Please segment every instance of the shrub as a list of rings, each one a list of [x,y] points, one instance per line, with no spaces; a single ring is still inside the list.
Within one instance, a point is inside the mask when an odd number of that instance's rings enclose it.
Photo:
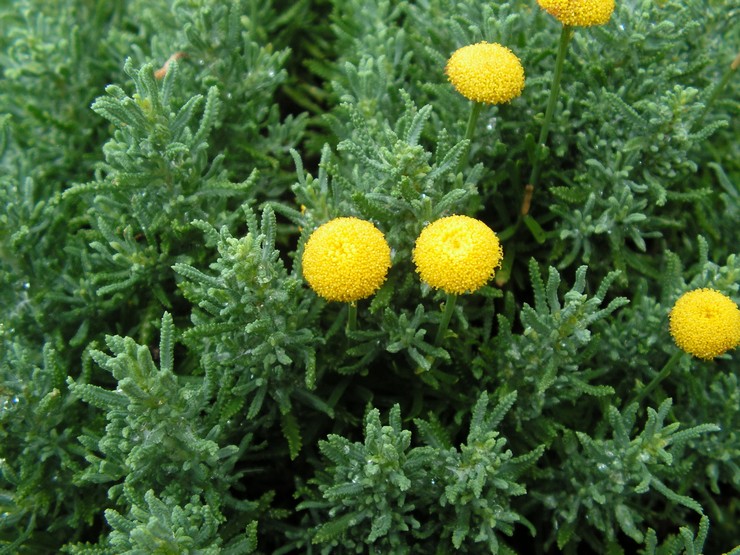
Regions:
[[[740,169],[736,125],[740,41],[732,26],[738,10],[726,2],[621,0],[612,2],[312,0],[285,2],[186,0],[103,2],[0,1],[0,197],[0,307],[0,553],[602,553],[682,554],[740,552],[740,414],[738,352]]]

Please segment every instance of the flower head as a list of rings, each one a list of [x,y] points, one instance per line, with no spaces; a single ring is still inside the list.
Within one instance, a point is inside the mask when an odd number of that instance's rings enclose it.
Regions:
[[[589,26],[606,24],[609,20],[613,12],[615,3],[614,0],[538,0],[539,6],[552,15],[564,25],[573,26]]]
[[[505,103],[520,95],[524,87],[524,71],[519,59],[511,50],[497,43],[480,42],[476,44],[465,46],[455,51],[448,60],[445,70],[449,80],[458,92],[470,100],[491,104]]]
[[[670,313],[670,332],[679,348],[701,359],[710,360],[740,345],[740,309],[729,297],[713,289],[703,288],[684,293],[675,303]]]
[[[343,217],[334,219],[318,227],[310,236],[305,246],[302,258],[303,275],[313,290],[322,297],[331,301],[351,302],[371,296],[384,282],[391,263],[390,249],[382,233],[370,222],[352,217]]]
[[[451,294],[458,294],[475,291],[487,283],[493,276],[496,268],[500,266],[503,254],[497,235],[485,224],[479,220],[464,215],[453,215],[435,221],[424,228],[417,239],[413,252],[413,259],[421,279],[433,287]]]

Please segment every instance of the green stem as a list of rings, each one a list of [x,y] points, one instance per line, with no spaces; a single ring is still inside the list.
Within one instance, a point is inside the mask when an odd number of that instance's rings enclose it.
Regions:
[[[682,350],[677,350],[665,364],[661,370],[638,394],[628,405],[635,403],[639,403],[653,391],[670,373],[672,369],[680,359],[683,354]]]
[[[435,345],[439,346],[447,329],[452,316],[454,312],[457,296],[451,293],[447,293],[444,311],[442,315],[435,339]]]
[[[545,147],[551,123],[557,103],[559,93],[563,67],[568,45],[574,31],[573,27],[564,25],[562,29],[551,88],[545,115],[538,142],[536,146],[534,164],[530,178],[529,183],[536,189],[538,185],[542,167],[542,158],[539,152],[541,148]]]
[[[352,302],[348,303],[348,317],[346,329],[347,332],[352,332],[356,331],[357,327],[357,301]]]
[[[469,153],[479,117],[483,107],[483,103],[473,101],[472,104],[466,130],[465,139],[469,141],[466,149],[460,158],[457,169],[458,174],[464,168],[467,162]]]

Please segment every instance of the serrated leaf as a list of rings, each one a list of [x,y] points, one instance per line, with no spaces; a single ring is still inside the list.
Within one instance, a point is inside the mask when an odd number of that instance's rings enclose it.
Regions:
[[[558,530],[558,536],[557,540],[558,544],[558,549],[563,550],[570,542],[572,540],[576,530],[576,521],[572,522],[568,522],[561,524]]]
[[[375,541],[379,538],[387,534],[390,528],[392,521],[391,513],[385,512],[373,519],[371,530],[367,538],[367,542],[371,543]]]
[[[276,225],[277,227],[275,212],[269,204],[263,208],[261,227],[261,231],[263,238],[263,248],[269,255],[273,252],[275,248]]]
[[[693,510],[703,516],[703,510],[700,504],[690,497],[681,495],[675,492],[669,488],[659,480],[653,477],[650,483],[654,488],[656,490],[662,494],[668,499],[673,502]]]
[[[352,193],[352,200],[357,206],[361,214],[365,217],[381,221],[391,221],[394,217],[394,210],[383,202],[386,198],[384,196],[375,198],[370,194],[359,191]]]
[[[295,417],[292,413],[289,413],[281,415],[281,430],[288,443],[289,451],[291,460],[295,460],[299,454],[302,447],[302,438],[299,425]]]
[[[635,109],[630,106],[619,96],[609,91],[603,91],[604,97],[608,99],[612,105],[614,107],[634,126],[639,129],[643,129],[647,127],[647,122],[639,115]]]
[[[559,199],[575,205],[582,205],[588,197],[589,189],[585,187],[552,186],[547,190]]]
[[[165,312],[161,321],[159,356],[160,356],[160,367],[161,371],[170,372],[174,372],[174,326],[171,314]]]
[[[463,542],[467,536],[469,529],[465,524],[458,523],[455,528],[452,535],[452,541],[453,545],[456,549],[460,549]]]
[[[466,139],[455,144],[446,154],[440,163],[435,166],[426,176],[425,181],[432,182],[447,172],[455,169],[460,159],[466,151],[469,143]]]
[[[484,428],[483,424],[485,420],[488,403],[488,395],[486,391],[483,391],[480,395],[474,406],[471,414],[471,418],[467,443],[472,443],[476,437],[488,431]]]
[[[492,430],[499,426],[505,416],[516,402],[518,396],[517,391],[512,391],[500,399],[499,400],[496,406],[489,414],[487,418],[487,424],[490,430]]]
[[[349,513],[326,523],[320,526],[313,538],[312,543],[321,543],[331,541],[340,538],[347,530],[351,526],[358,524],[362,519],[360,513]]]
[[[443,216],[445,212],[451,209],[453,206],[461,204],[470,196],[470,192],[467,189],[454,189],[445,194],[443,198],[435,204],[432,214],[432,219],[437,219]]]
[[[445,450],[452,448],[452,443],[447,430],[439,421],[437,417],[434,413],[429,413],[429,420],[415,419],[414,421],[425,443],[433,448]]]
[[[204,111],[198,129],[191,142],[194,147],[204,142],[206,137],[210,132],[216,122],[221,103],[217,86],[213,86],[208,89]]]
[[[638,543],[642,543],[644,536],[637,528],[635,524],[631,509],[622,504],[618,504],[615,508],[615,517],[622,531]]]
[[[547,310],[547,297],[545,293],[545,286],[540,273],[539,266],[534,258],[530,258],[528,265],[530,279],[532,286],[534,296],[535,308],[537,312],[543,312]]]
[[[193,267],[187,264],[177,263],[172,266],[174,271],[186,278],[196,283],[209,287],[221,289],[224,285],[218,279],[208,275]]]
[[[432,111],[432,105],[425,105],[417,112],[413,119],[404,139],[409,145],[417,145],[424,127],[430,116]]]
[[[68,382],[71,391],[80,398],[86,402],[96,407],[107,411],[116,408],[125,408],[129,402],[126,396],[120,393],[89,384],[78,384],[74,382],[70,378]]]

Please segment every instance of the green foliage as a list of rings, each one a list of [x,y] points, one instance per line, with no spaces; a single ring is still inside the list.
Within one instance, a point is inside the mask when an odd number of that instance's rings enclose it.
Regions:
[[[562,26],[533,0],[484,1],[296,0],[176,0],[119,2],[0,0],[0,469],[0,554],[225,553],[591,553],[663,555],[740,552],[740,426],[737,349],[706,362],[680,352],[668,332],[669,313],[678,296],[706,286],[740,302],[740,150],[734,117],[739,107],[737,7],[721,0],[621,0],[607,25],[573,29],[548,139],[539,145]],[[316,227],[340,215],[370,220],[391,246],[392,265],[380,290],[352,307],[319,298],[301,276],[304,245]],[[415,240],[426,224],[455,213],[485,221],[500,237],[505,260],[487,285],[454,301],[420,280],[412,258]],[[505,105],[483,106],[477,119],[470,120],[471,104],[448,83],[444,65],[454,49],[480,41],[500,42],[520,57],[527,77],[523,94]],[[536,188],[528,187],[535,164],[542,171]]]
[[[287,183],[289,173],[280,171],[287,147],[295,145],[302,137],[305,115],[283,114],[274,99],[278,89],[287,79],[286,65],[290,51],[285,45],[293,33],[291,17],[299,17],[306,9],[307,2],[297,2],[289,9],[279,11],[268,2],[261,3],[238,0],[219,2],[204,0],[185,2],[169,0],[155,4],[136,0],[130,6],[133,22],[151,42],[135,51],[138,66],[155,59],[157,68],[165,69],[172,56],[179,54],[184,79],[174,87],[172,93],[181,103],[216,86],[226,101],[215,118],[214,125],[219,131],[210,141],[212,152],[226,154],[223,163],[234,175],[244,178],[257,168],[271,172],[271,179],[262,179],[259,186],[277,195]]]
[[[70,497],[66,494],[77,472],[81,472],[80,449],[77,437],[86,421],[94,421],[93,415],[71,397],[65,382],[66,371],[55,347],[60,343],[50,338],[40,353],[13,335],[13,331],[1,326],[3,361],[0,367],[0,509],[2,516],[0,531],[0,553],[39,552],[51,549],[58,534],[70,540],[78,536],[77,530],[90,525],[105,497],[94,489],[81,484],[76,496]],[[48,529],[36,533],[36,523],[48,523]]]
[[[106,510],[106,517],[113,530],[110,536],[110,542],[114,553],[166,553],[197,552],[207,554],[231,554],[235,555],[252,553],[256,548],[256,526],[252,524],[244,535],[233,540],[223,547],[216,533],[221,517],[213,511],[210,505],[203,505],[196,495],[184,507],[176,506],[170,498],[165,501],[156,498],[150,489],[145,495],[146,507],[133,506],[131,511],[132,517],[127,519],[112,509]]]
[[[485,381],[493,379],[501,391],[515,390],[524,396],[526,409],[522,409],[520,417],[530,421],[536,419],[545,411],[549,411],[565,402],[573,402],[583,395],[602,397],[614,394],[614,389],[610,385],[590,383],[606,374],[598,360],[600,338],[592,333],[590,328],[607,318],[615,311],[629,302],[625,297],[616,297],[601,309],[609,288],[618,275],[615,271],[607,275],[593,296],[585,294],[586,266],[578,268],[572,289],[563,295],[564,303],[559,299],[560,274],[553,268],[549,269],[547,284],[542,281],[537,263],[532,259],[529,266],[533,289],[534,306],[525,303],[521,310],[522,334],[513,335],[513,325],[504,314],[498,314],[499,334],[489,349],[482,351],[483,357],[478,362],[482,368],[488,368],[495,356],[498,367],[497,375],[492,377],[480,376]]]
[[[73,201],[81,196],[91,200],[90,222],[97,234],[82,229],[78,237],[89,244],[92,254],[80,245],[78,254],[86,259],[91,288],[98,297],[111,299],[108,304],[116,306],[137,293],[151,296],[166,307],[171,307],[173,302],[164,282],[172,279],[169,270],[175,260],[192,258],[183,252],[182,242],[190,239],[188,228],[192,218],[212,217],[217,221],[231,221],[228,197],[245,197],[254,180],[231,184],[222,168],[223,154],[208,161],[207,138],[213,131],[221,104],[217,87],[211,87],[206,96],[196,95],[175,110],[171,108],[172,90],[176,83],[177,65],[172,65],[160,85],[156,82],[151,64],[135,71],[128,59],[123,69],[133,78],[137,92],[128,97],[119,86],[111,85],[106,88],[107,96],[95,100],[92,109],[116,125],[117,131],[104,147],[106,163],[102,168],[106,178],[69,188],[62,197]],[[193,121],[197,112],[201,112],[197,128]]]
[[[317,381],[316,346],[321,341],[309,328],[317,318],[321,305],[317,299],[305,296],[299,275],[288,273],[275,247],[276,215],[268,205],[259,225],[253,212],[245,206],[248,232],[243,238],[234,238],[225,226],[219,231],[200,219],[194,223],[204,231],[208,243],[216,246],[220,256],[210,267],[218,274],[214,277],[186,264],[176,264],[173,269],[185,279],[179,284],[185,295],[199,309],[193,312],[193,326],[183,334],[183,342],[200,356],[207,378],[217,390],[215,409],[222,420],[230,418],[246,406],[246,419],[255,418],[264,408],[271,412],[276,407],[282,416],[282,427],[294,459],[300,449],[300,428],[291,411],[294,398],[332,414],[332,409],[311,393]]]
[[[172,554],[186,552],[196,552],[210,555],[223,554],[237,555],[253,553],[256,549],[256,522],[251,523],[244,534],[231,540],[227,545],[222,545],[221,539],[217,534],[217,530],[223,519],[222,515],[214,512],[210,505],[204,505],[198,496],[193,496],[185,506],[178,506],[170,496],[164,500],[158,499],[150,489],[144,496],[145,506],[133,504],[130,517],[126,517],[111,508],[105,511],[106,518],[112,529],[110,536],[110,548],[101,548],[87,544],[79,544],[67,546],[65,552],[77,555],[105,553],[138,554]]]
[[[106,519],[114,530],[108,538],[109,545],[117,552],[121,549],[134,553],[150,551],[156,545],[166,553],[199,547],[219,547],[218,525],[226,519],[220,511],[224,507],[254,510],[257,505],[233,499],[227,491],[239,475],[234,466],[250,444],[252,435],[247,433],[238,445],[217,443],[222,431],[218,424],[211,427],[207,415],[212,409],[209,385],[205,379],[184,381],[174,374],[174,328],[171,316],[166,312],[162,319],[158,368],[154,363],[150,349],[135,343],[133,339],[109,335],[107,343],[114,356],[95,350],[89,354],[97,364],[111,373],[118,384],[114,391],[68,378],[69,391],[89,404],[106,411],[107,425],[102,436],[87,428],[79,440],[88,450],[86,457],[89,464],[76,478],[82,483],[109,484],[108,499],[127,508],[131,518],[125,517],[113,508],[106,511]],[[155,491],[161,492],[162,500],[155,498]]]
[[[337,506],[328,511],[329,520],[318,528],[313,538],[314,543],[331,542],[332,546],[363,552],[366,544],[375,544],[377,549],[396,552],[403,551],[405,533],[421,525],[411,514],[414,508],[412,493],[419,489],[425,477],[424,467],[429,465],[429,452],[423,449],[410,449],[411,431],[401,429],[400,407],[396,404],[390,412],[388,426],[382,426],[378,409],[370,410],[365,419],[365,444],[351,442],[341,436],[331,435],[319,444],[322,454],[334,464],[327,469],[331,480],[318,486],[328,506]]]
[[[447,543],[436,547],[437,552],[443,552],[451,546],[464,552],[476,552],[483,547],[493,553],[511,551],[499,538],[500,534],[511,536],[514,524],[524,522],[534,532],[529,522],[510,507],[510,497],[525,495],[526,489],[516,479],[542,455],[544,446],[519,457],[504,449],[506,442],[496,429],[516,399],[516,394],[510,394],[489,411],[489,396],[483,391],[473,408],[467,439],[457,448],[452,447],[434,419],[415,421],[425,445],[411,447],[412,432],[403,428],[399,404],[391,407],[387,425],[382,426],[378,409],[371,409],[365,417],[364,444],[333,434],[319,444],[321,452],[330,463],[315,479],[322,499],[305,501],[298,506],[329,517],[312,534],[312,543],[328,544],[321,552],[330,552],[338,548],[360,553],[370,549],[396,553],[430,553],[440,539]]]
[[[659,544],[656,532],[651,527],[645,535],[644,549],[639,551],[642,555],[656,555],[660,554],[671,555],[687,555],[703,553],[703,549],[709,533],[709,520],[706,516],[702,516],[699,522],[698,529],[695,536],[692,529],[686,526],[679,529],[679,534],[675,535],[670,535],[663,543]],[[740,545],[730,551],[727,555],[734,555],[740,547]]]
[[[690,468],[692,462],[686,457],[680,462],[675,460],[674,453],[680,453],[685,444],[705,433],[719,431],[719,426],[704,424],[679,431],[679,421],[665,426],[664,422],[672,407],[671,398],[664,401],[657,410],[647,408],[647,421],[641,433],[631,438],[631,431],[635,424],[636,404],[631,404],[622,412],[613,406],[609,407],[607,416],[612,435],[610,439],[596,438],[579,431],[566,435],[562,441],[564,464],[560,472],[560,489],[552,494],[552,502],[562,508],[555,513],[558,547],[562,549],[583,533],[582,521],[587,519],[590,525],[603,533],[603,549],[616,541],[616,534],[619,530],[637,542],[642,542],[645,536],[640,527],[649,517],[640,497],[652,489],[664,497],[673,511],[679,511],[684,507],[703,515],[702,507],[697,501],[672,489],[665,482],[669,479],[680,488],[682,479]]]
[[[516,399],[516,394],[512,393],[501,399],[498,405],[489,411],[487,392],[483,392],[472,409],[470,429],[465,442],[459,449],[448,449],[447,456],[438,458],[443,462],[437,469],[443,468],[446,472],[437,474],[437,479],[444,487],[444,492],[439,498],[442,529],[441,538],[450,538],[455,549],[474,553],[481,549],[481,544],[492,553],[509,552],[509,548],[499,540],[500,534],[512,535],[515,523],[524,523],[534,535],[534,529],[531,523],[514,509],[509,498],[526,494],[527,490],[517,479],[538,460],[544,451],[544,445],[516,458],[509,449],[504,450],[506,439],[499,436],[497,428]]]

